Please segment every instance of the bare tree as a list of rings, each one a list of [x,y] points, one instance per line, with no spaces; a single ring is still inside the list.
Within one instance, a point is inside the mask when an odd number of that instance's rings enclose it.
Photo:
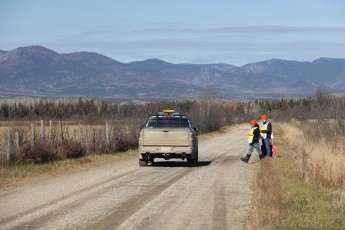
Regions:
[[[316,88],[315,93],[316,104],[317,114],[318,119],[322,121],[329,117],[330,115],[330,111],[331,93],[330,91],[326,86],[322,85],[321,85]]]

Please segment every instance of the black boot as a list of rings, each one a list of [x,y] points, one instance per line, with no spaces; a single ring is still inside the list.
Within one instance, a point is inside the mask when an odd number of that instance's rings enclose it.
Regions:
[[[263,158],[263,154],[261,154],[260,156],[259,154],[259,159],[262,160]]]
[[[248,163],[249,159],[250,159],[251,155],[247,154],[245,158],[241,157],[241,160],[245,162],[246,163]]]

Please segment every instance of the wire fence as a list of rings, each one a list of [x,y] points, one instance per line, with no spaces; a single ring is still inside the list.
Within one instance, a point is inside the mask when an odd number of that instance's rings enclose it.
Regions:
[[[100,124],[68,124],[68,122],[56,121],[42,121],[32,123],[25,125],[13,125],[6,127],[1,127],[2,134],[0,138],[0,154],[1,164],[39,163],[68,158],[74,158],[84,156],[89,154],[110,153],[120,151],[125,151],[129,149],[137,147],[138,141],[139,126],[137,122],[129,121],[105,121]]]

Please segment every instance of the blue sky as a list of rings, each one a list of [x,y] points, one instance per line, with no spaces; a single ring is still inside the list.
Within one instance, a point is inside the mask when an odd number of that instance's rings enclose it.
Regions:
[[[345,58],[345,1],[341,0],[216,0],[209,1],[203,0],[109,0],[0,0],[0,50],[9,50],[19,47],[34,45],[40,45],[60,53],[69,53],[81,51],[87,51],[100,53],[121,62],[141,61],[150,58],[158,58],[171,63],[227,63],[240,66],[248,63],[276,58],[288,60],[311,61],[321,57]]]

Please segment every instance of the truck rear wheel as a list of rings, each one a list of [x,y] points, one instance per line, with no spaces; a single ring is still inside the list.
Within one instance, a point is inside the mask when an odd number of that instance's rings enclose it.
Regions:
[[[193,159],[190,157],[188,157],[187,160],[187,164],[189,167],[193,167],[197,166],[198,162],[198,157],[197,157],[194,159]]]
[[[189,167],[194,167],[198,165],[198,148],[197,146],[193,153],[194,157],[193,156],[194,159],[191,158],[193,157],[190,156],[187,157],[187,163]]]
[[[199,165],[198,164],[198,147],[196,147],[195,158],[195,166]]]
[[[148,163],[147,160],[141,159],[139,159],[139,166],[147,166]]]

